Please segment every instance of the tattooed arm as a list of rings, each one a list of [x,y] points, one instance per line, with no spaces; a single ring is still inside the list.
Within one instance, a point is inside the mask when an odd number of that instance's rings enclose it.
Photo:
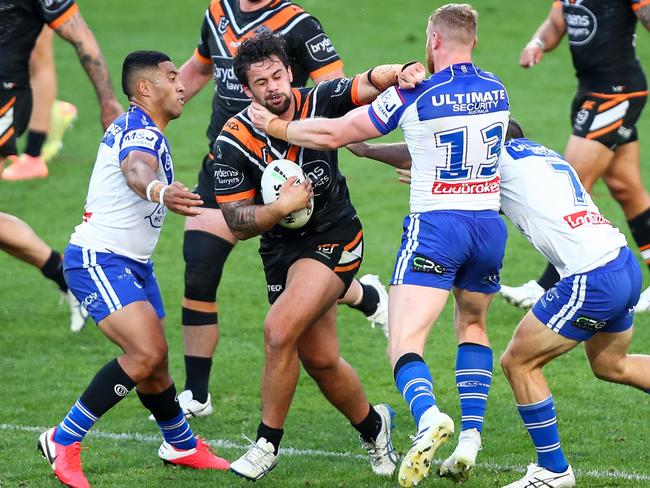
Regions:
[[[94,86],[100,106],[100,115],[102,126],[106,129],[116,117],[120,115],[123,111],[121,106],[117,100],[114,92],[108,69],[101,51],[93,34],[78,11],[56,29],[57,33],[72,44],[75,48],[80,61],[87,74]]]
[[[244,240],[261,234],[269,230],[279,223],[281,219],[291,213],[308,207],[313,196],[312,185],[309,179],[298,185],[293,184],[297,178],[291,177],[281,186],[279,198],[274,202],[263,205],[255,205],[253,198],[229,202],[219,202],[219,206],[230,230],[239,240]]]
[[[646,30],[650,31],[650,4],[646,4],[640,8],[636,9],[635,13]]]

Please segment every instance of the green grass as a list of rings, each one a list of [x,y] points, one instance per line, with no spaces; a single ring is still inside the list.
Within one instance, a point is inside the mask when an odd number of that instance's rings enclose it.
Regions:
[[[38,428],[57,424],[100,366],[119,352],[93,325],[76,336],[69,333],[66,307],[58,305],[55,287],[42,279],[37,270],[0,253],[0,366],[3,396],[0,408],[0,486],[54,487],[59,485],[35,449]],[[650,485],[650,456],[647,446],[650,397],[631,389],[594,380],[581,347],[545,368],[556,399],[564,448],[584,487],[638,487]],[[216,355],[211,386],[216,414],[191,422],[196,432],[209,439],[229,441],[220,453],[231,459],[240,455],[245,442],[239,434],[253,435],[259,418],[259,381],[262,364],[262,323],[267,306],[256,239],[239,244],[228,260],[219,293],[222,340]],[[548,2],[509,2],[482,0],[474,2],[480,13],[480,41],[476,54],[477,64],[500,75],[510,91],[513,115],[519,119],[531,138],[562,151],[570,129],[568,113],[575,83],[566,44],[561,46],[532,71],[521,70],[516,63],[521,48],[547,13]],[[0,209],[25,219],[53,248],[62,249],[80,218],[88,180],[101,134],[93,91],[69,45],[56,41],[60,98],[77,103],[81,115],[73,131],[66,136],[64,150],[51,166],[48,180],[19,183],[0,182]],[[372,475],[351,427],[323,398],[312,381],[303,374],[287,421],[284,447],[350,455],[285,455],[270,476],[257,484],[276,487],[361,487],[396,486],[396,480],[381,480]],[[423,58],[426,18],[438,4],[420,0],[397,2],[385,0],[305,0],[302,4],[322,21],[352,74],[377,64]],[[145,438],[117,440],[101,435],[89,435],[83,455],[86,472],[94,487],[221,486],[250,486],[229,473],[208,473],[163,468],[157,458],[157,430],[133,394],[98,422],[96,432],[142,434]],[[167,51],[179,66],[193,51],[207,1],[162,2],[114,0],[110,2],[80,1],[82,12],[100,41],[117,87],[122,58],[129,50],[151,48]],[[385,281],[390,275],[401,234],[401,220],[407,209],[407,189],[397,183],[392,170],[341,151],[341,159],[354,201],[364,223],[367,253],[362,272],[379,273]],[[534,460],[534,451],[514,407],[510,389],[497,366],[489,403],[480,466],[467,487],[498,487],[519,477],[525,464]],[[392,403],[397,413],[394,443],[401,452],[408,448],[413,426],[405,404],[396,391],[385,356],[385,337],[356,312],[344,307],[339,310],[339,331],[342,353],[356,368],[372,401]],[[183,381],[180,303],[183,294],[182,217],[170,214],[154,258],[166,306],[171,371],[180,387]],[[209,117],[211,92],[207,89],[187,106],[184,116],[168,128],[179,180],[192,185],[207,143],[204,134]],[[455,349],[450,306],[431,335],[425,355],[436,379],[436,394],[443,409],[459,419],[453,372]],[[544,262],[512,227],[503,272],[504,283],[520,283],[538,275]],[[489,328],[496,355],[503,351],[522,312],[496,299],[490,313]],[[606,216],[628,233],[623,214],[600,183],[593,193]],[[639,315],[632,352],[650,351],[649,316]],[[640,125],[644,179],[648,181],[650,118],[646,112]],[[650,44],[646,33],[640,33],[639,56],[650,68]],[[620,473],[642,473],[644,480],[626,480]],[[423,486],[448,486],[446,480],[429,479]],[[440,457],[452,451],[445,445]],[[594,474],[610,471],[609,478]]]

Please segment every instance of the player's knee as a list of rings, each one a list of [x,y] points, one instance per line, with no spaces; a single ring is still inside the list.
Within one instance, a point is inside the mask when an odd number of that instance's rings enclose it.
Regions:
[[[272,350],[280,350],[288,348],[295,348],[297,343],[297,336],[292,327],[289,326],[284,322],[268,316],[264,323],[264,332],[265,348]]]
[[[625,369],[623,360],[619,358],[604,357],[602,355],[590,360],[590,365],[593,373],[598,379],[611,382],[618,382],[619,379],[623,377]]]
[[[140,376],[143,378],[149,377],[157,371],[163,370],[167,370],[168,350],[166,343],[164,344],[151,344],[143,345],[136,351],[131,354],[133,362],[138,370]]]
[[[326,352],[318,351],[317,352],[308,354],[301,354],[300,359],[305,370],[312,378],[317,379],[325,375],[327,375],[336,367],[339,357],[335,355]]]
[[[523,364],[518,359],[512,352],[509,348],[500,356],[500,364],[506,378],[511,379],[519,374],[521,374],[524,369]]]
[[[215,235],[201,231],[186,231],[184,235],[183,252],[185,263],[185,295],[186,299],[208,302],[216,301],[217,290],[222,274],[224,264],[233,246],[231,243]],[[190,325],[205,325],[203,324],[186,324]]]

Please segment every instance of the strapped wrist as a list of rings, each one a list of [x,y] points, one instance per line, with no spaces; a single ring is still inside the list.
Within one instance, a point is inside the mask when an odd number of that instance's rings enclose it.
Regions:
[[[534,37],[528,44],[539,48],[543,50],[543,52],[546,48],[546,43],[540,38],[538,37]]]
[[[159,203],[163,206],[165,206],[164,199],[164,194],[169,187],[169,185],[165,185],[160,189],[159,196]]]
[[[289,125],[291,121],[287,121],[279,118],[280,117],[274,117],[269,123],[267,129],[267,134],[274,138],[283,140],[284,141],[288,141],[287,133]]]
[[[152,191],[154,186],[158,183],[163,186],[165,185],[162,181],[154,179],[147,186],[145,192],[146,199],[151,202],[153,202],[153,198]]]

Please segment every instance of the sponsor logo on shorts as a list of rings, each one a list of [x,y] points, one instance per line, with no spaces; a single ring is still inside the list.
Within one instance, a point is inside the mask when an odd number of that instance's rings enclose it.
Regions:
[[[545,292],[545,294],[541,297],[540,302],[543,307],[546,308],[547,304],[555,299],[559,299],[559,295],[556,287],[551,288]]]
[[[603,217],[600,213],[586,210],[582,210],[565,216],[563,218],[569,225],[573,229],[574,229],[586,224],[596,225],[605,224],[610,225],[610,221]]]
[[[484,276],[481,280],[482,284],[487,284],[498,285],[500,282],[500,275],[498,274],[492,274]]]
[[[89,310],[96,307],[97,305],[96,301],[98,300],[98,294],[97,292],[93,292],[85,297],[81,303],[82,306],[87,310]]]
[[[418,254],[416,254],[413,259],[411,267],[411,271],[415,272],[419,272],[431,274],[443,275],[447,271],[444,265],[437,263],[431,259],[425,256]]]
[[[632,128],[628,128],[623,126],[620,126],[617,131],[617,134],[622,138],[626,140],[630,138],[632,136],[633,130]]]
[[[322,244],[318,245],[317,250],[316,252],[323,255],[327,257],[330,257],[339,245],[340,244],[334,243],[330,243],[328,244]]]
[[[323,33],[322,33],[308,40],[305,44],[310,55],[315,61],[326,61],[335,57],[336,57],[336,52],[330,39]]]
[[[230,190],[236,188],[242,184],[245,178],[245,175],[237,169],[225,164],[215,163],[214,166],[214,178],[216,187],[220,190]]]
[[[578,328],[589,331],[596,331],[600,330],[606,326],[606,321],[599,320],[590,318],[585,316],[582,316],[573,321],[573,325]]]
[[[273,293],[279,293],[283,291],[283,285],[281,284],[267,284],[267,288],[268,292]]]
[[[114,387],[114,393],[121,397],[125,397],[129,392],[129,390],[124,386],[120,384],[116,384]]]
[[[498,176],[488,181],[463,182],[461,183],[450,183],[442,181],[436,181],[432,188],[432,194],[436,195],[447,194],[459,195],[474,194],[485,194],[498,193],[500,188],[500,179]]]
[[[585,108],[583,108],[576,114],[574,126],[577,128],[581,127],[587,120],[587,119],[589,115],[589,111]]]

